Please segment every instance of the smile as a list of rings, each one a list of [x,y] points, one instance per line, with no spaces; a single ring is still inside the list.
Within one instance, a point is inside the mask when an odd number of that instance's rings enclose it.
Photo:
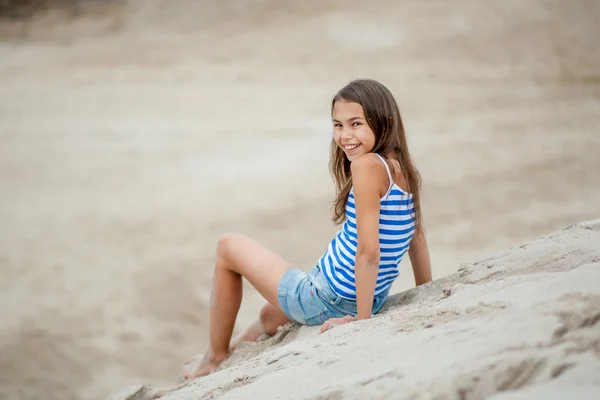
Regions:
[[[344,145],[344,149],[348,152],[350,152],[354,150],[360,146],[360,144],[351,144],[347,145]]]

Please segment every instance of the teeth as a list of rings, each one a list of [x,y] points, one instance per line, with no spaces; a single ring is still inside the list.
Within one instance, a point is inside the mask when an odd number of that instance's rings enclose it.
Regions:
[[[352,150],[358,147],[361,144],[356,144],[354,145],[346,145],[344,146],[346,150]]]

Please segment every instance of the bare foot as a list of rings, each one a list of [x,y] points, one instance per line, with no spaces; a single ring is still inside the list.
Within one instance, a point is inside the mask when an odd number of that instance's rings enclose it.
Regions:
[[[257,341],[259,337],[263,335],[265,331],[263,324],[258,320],[251,325],[243,332],[238,335],[234,338],[232,340],[230,344],[229,351],[232,352],[236,349],[239,344],[243,342],[253,342]]]
[[[198,367],[194,370],[184,371],[182,375],[186,380],[200,377],[205,376],[217,371],[221,363],[226,359],[228,355],[220,355],[218,356],[211,354],[210,349],[204,356]]]
[[[186,366],[194,362],[198,359],[199,355],[194,356],[186,360],[182,363],[182,367],[185,366]]]

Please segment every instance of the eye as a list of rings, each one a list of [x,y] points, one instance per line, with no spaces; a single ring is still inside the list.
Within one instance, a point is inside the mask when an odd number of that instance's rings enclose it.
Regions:
[[[336,123],[334,125],[335,128],[342,127],[342,124]]]
[[[354,122],[353,122],[352,126],[357,126],[361,125],[361,123],[357,121],[356,121]]]

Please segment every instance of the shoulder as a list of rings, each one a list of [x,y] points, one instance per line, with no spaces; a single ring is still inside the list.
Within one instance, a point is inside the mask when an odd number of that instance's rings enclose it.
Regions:
[[[368,175],[373,179],[373,174],[380,175],[387,179],[387,173],[384,166],[382,161],[376,154],[372,153],[367,153],[359,157],[355,160],[350,163],[350,170],[353,178],[359,176],[364,175]]]
[[[385,167],[382,161],[376,154],[372,153],[368,153],[363,155],[352,161],[350,167],[352,174],[357,173],[371,172],[381,171],[385,173]]]
[[[385,167],[381,159],[375,153],[369,153],[363,155],[352,161],[350,166],[353,185],[356,187],[364,187],[378,190],[380,195],[384,194],[387,190],[388,178]]]

